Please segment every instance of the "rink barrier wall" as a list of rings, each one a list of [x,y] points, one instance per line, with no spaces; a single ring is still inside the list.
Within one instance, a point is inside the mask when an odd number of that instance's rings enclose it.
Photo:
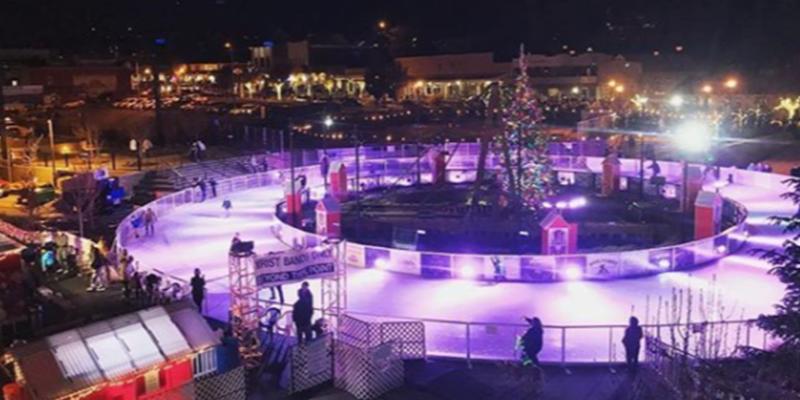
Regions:
[[[454,357],[466,359],[497,360],[519,359],[519,353],[515,346],[517,338],[528,328],[525,324],[481,322],[383,316],[357,312],[348,312],[353,315],[385,321],[418,321],[424,323],[427,351],[430,356]],[[562,326],[545,325],[545,346],[540,358],[543,362],[564,364],[587,363],[624,363],[624,350],[619,343],[624,333],[625,325],[596,325]],[[691,329],[695,332],[717,329],[737,332],[726,336],[721,346],[724,354],[732,354],[736,346],[745,345],[768,350],[777,341],[755,325],[755,320],[742,320],[675,324],[644,325],[648,334],[654,336],[669,335],[680,329]],[[218,184],[218,195],[260,187],[283,184],[290,176],[287,168],[221,180]],[[772,190],[788,188],[783,182],[788,176],[729,168],[721,168],[721,177],[732,176],[734,182]],[[411,159],[415,164],[417,149],[411,146],[364,147],[359,150],[364,164],[381,158],[385,163],[395,160]],[[161,197],[140,209],[153,208],[159,218],[177,208],[200,200],[199,192],[190,188]],[[560,169],[599,173],[602,159],[598,157],[553,156],[555,166]],[[478,156],[479,145],[472,143],[458,145],[450,144],[443,147],[456,154],[449,168],[470,167],[469,159]],[[295,240],[322,240],[322,238],[278,222],[272,229],[280,231],[283,241],[290,243]],[[126,217],[117,227],[114,245],[122,249],[134,237],[130,222],[138,210]],[[307,174],[310,178],[310,186],[319,185],[321,181],[317,165],[295,167],[295,175]],[[353,161],[355,149],[328,149],[326,153],[330,160]],[[622,175],[638,176],[639,160],[623,159],[621,169]],[[662,172],[666,176],[678,174],[682,168],[679,162],[661,162]],[[322,151],[303,151],[301,164],[314,164],[320,159]],[[585,338],[607,341],[606,351],[598,351],[596,344],[584,345]],[[429,162],[422,160],[420,169],[429,170]],[[746,221],[736,227],[746,231]],[[355,248],[362,245],[347,244]],[[364,179],[374,179],[365,174]],[[349,258],[347,263],[352,264],[353,259]]]

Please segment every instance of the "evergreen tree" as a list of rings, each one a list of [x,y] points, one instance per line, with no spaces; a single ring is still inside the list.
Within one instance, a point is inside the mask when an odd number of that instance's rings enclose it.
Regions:
[[[547,152],[548,137],[540,128],[539,123],[544,119],[534,92],[529,85],[524,47],[520,47],[519,71],[502,110],[504,130],[495,151],[500,153],[503,182],[506,190],[520,200],[525,207],[537,208],[550,191],[552,176],[551,164]]]
[[[791,216],[783,217],[772,217],[773,221],[783,227],[785,231],[793,235],[783,243],[782,249],[768,251],[763,255],[773,266],[770,272],[778,277],[787,286],[783,299],[776,307],[776,314],[767,316],[761,316],[758,321],[759,326],[782,339],[785,346],[797,349],[800,348],[800,209]],[[792,190],[781,197],[790,200],[800,207],[800,178],[791,178],[785,181]]]

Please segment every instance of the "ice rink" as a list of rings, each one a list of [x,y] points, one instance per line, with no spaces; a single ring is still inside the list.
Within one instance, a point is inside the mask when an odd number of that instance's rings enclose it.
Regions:
[[[534,284],[530,283],[489,283],[458,280],[428,280],[420,277],[382,271],[351,268],[348,272],[348,310],[356,313],[435,320],[426,323],[430,351],[445,354],[461,354],[464,350],[464,325],[448,323],[454,321],[498,324],[488,326],[477,324],[471,327],[473,355],[502,356],[513,347],[513,336],[520,328],[506,327],[502,323],[520,324],[524,316],[539,316],[547,326],[624,324],[632,313],[643,317],[654,314],[659,297],[665,300],[672,296],[673,290],[691,287],[694,292],[717,293],[724,308],[715,315],[704,316],[710,320],[751,318],[770,311],[783,294],[783,285],[768,273],[769,265],[750,251],[755,248],[773,248],[781,244],[784,239],[779,230],[769,224],[768,216],[791,213],[794,208],[790,202],[779,199],[780,192],[732,185],[722,189],[724,195],[740,202],[748,208],[751,237],[744,249],[717,262],[690,272],[674,272],[641,278],[599,282],[585,281]],[[286,245],[273,236],[270,226],[277,222],[273,211],[283,192],[279,187],[249,189],[228,196],[234,206],[229,218],[225,218],[220,197],[178,208],[158,220],[155,237],[130,240],[127,248],[144,269],[154,268],[174,277],[189,280],[194,268],[200,268],[206,276],[208,295],[206,314],[227,320],[228,296],[228,277],[227,254],[231,239],[238,231],[243,240],[255,240],[257,253],[284,250]],[[579,358],[589,360],[608,357],[609,339],[609,328],[570,329],[566,347],[573,348]],[[296,287],[286,286],[284,290],[287,304],[294,302]],[[560,341],[559,332],[549,330],[546,341]],[[596,348],[586,347],[586,343],[598,342]],[[549,358],[545,348],[543,359]],[[621,330],[611,333],[621,335]]]

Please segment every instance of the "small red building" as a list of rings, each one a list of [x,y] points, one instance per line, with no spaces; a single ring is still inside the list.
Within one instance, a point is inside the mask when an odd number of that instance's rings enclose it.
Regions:
[[[570,254],[577,252],[578,225],[574,224],[568,223],[561,213],[554,209],[540,222],[542,246],[541,253],[547,255]]]
[[[447,152],[441,151],[437,151],[433,159],[433,173],[432,179],[434,184],[441,184],[446,183],[446,172]]]
[[[316,232],[321,235],[324,235],[328,237],[340,237],[341,233],[341,208],[340,204],[335,198],[326,195],[325,197],[318,202],[315,208],[316,216]]]
[[[348,196],[348,183],[346,165],[341,162],[333,162],[329,171],[330,191],[331,195],[340,201],[342,201]]]
[[[619,182],[620,170],[621,163],[616,153],[611,153],[605,157],[602,163],[602,179],[601,194],[604,196],[610,196],[620,188]]]
[[[216,347],[220,345],[218,337],[191,304],[182,302],[164,306],[158,306],[56,334],[10,350],[6,357],[13,365],[16,383],[10,384],[22,390],[14,390],[20,398],[9,400],[79,399],[102,400],[126,400],[160,398],[188,399],[195,398],[193,383],[196,379],[217,372]]]
[[[722,198],[718,193],[709,191],[700,191],[694,204],[694,239],[700,239],[707,238],[715,235],[719,233],[721,228],[721,221],[723,202]]]
[[[294,193],[292,193],[292,182],[287,182],[284,186],[285,199],[286,209],[286,214],[295,214],[300,215],[302,208],[302,186],[299,182],[295,182],[294,187]]]
[[[686,202],[684,210],[686,212],[691,211],[690,207],[695,204],[699,192],[702,190],[704,177],[700,166],[691,165],[686,169],[688,170],[686,181],[687,186],[686,189]]]

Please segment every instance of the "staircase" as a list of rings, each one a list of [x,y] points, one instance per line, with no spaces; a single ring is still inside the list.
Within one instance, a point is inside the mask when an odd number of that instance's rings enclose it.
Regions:
[[[283,374],[288,362],[290,355],[290,350],[296,343],[296,338],[289,336],[276,333],[272,335],[264,333],[262,337],[262,362],[257,376],[261,376],[266,373],[275,377],[279,377]]]
[[[175,168],[148,172],[134,188],[133,203],[137,205],[143,205],[157,198],[157,193],[170,193],[190,187],[196,179],[211,179],[220,180],[253,172],[244,158],[229,158],[220,160],[205,161],[200,163],[195,163]]]

